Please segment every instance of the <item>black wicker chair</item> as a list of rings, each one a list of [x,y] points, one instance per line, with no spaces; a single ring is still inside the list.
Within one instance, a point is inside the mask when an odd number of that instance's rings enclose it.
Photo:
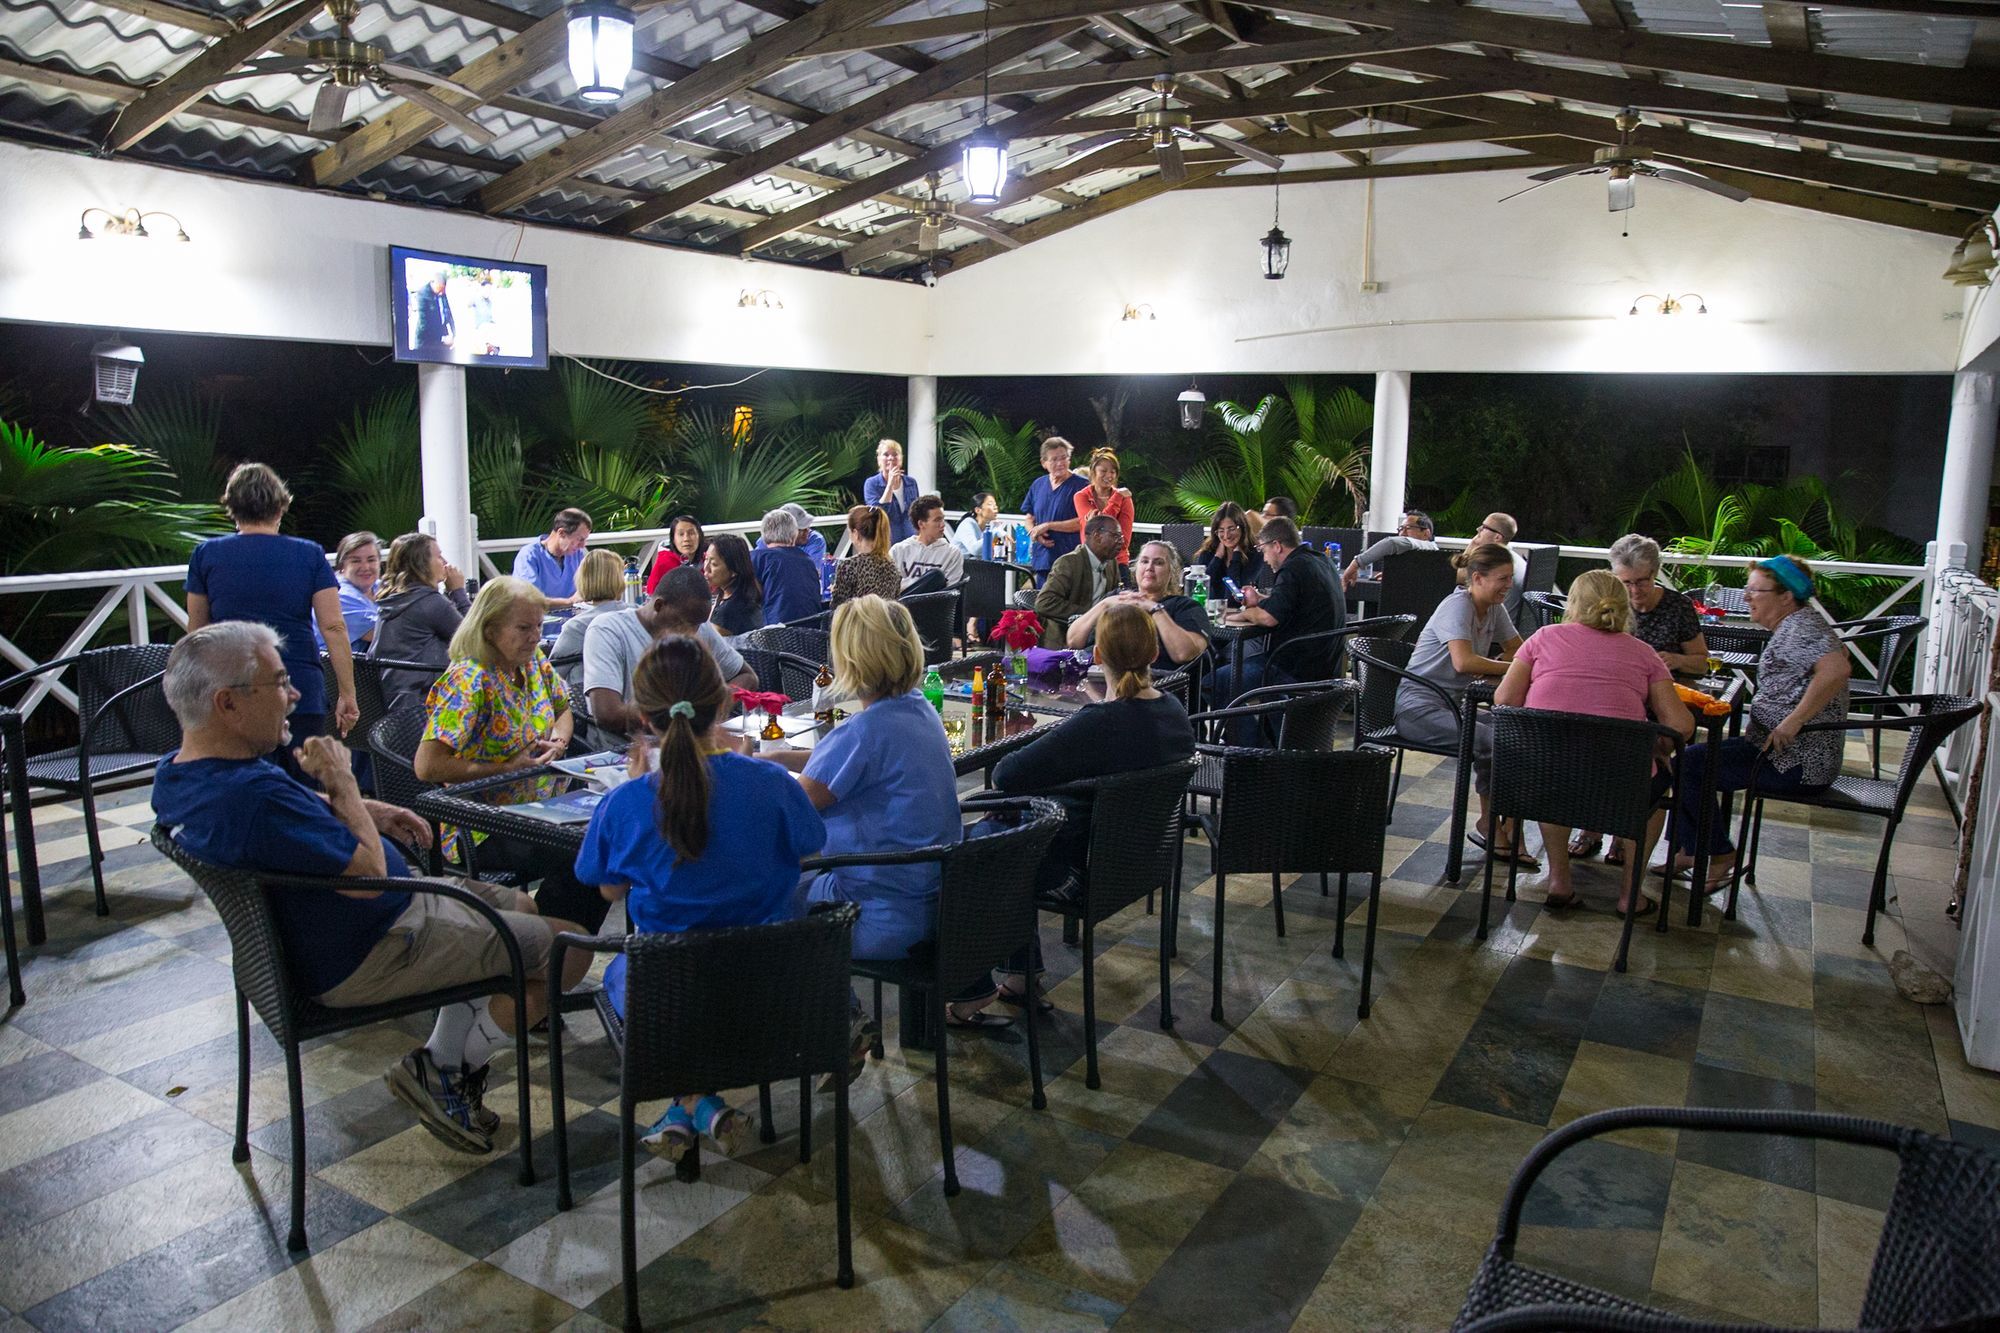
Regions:
[[[899,599],[911,616],[918,634],[924,645],[926,665],[936,665],[951,660],[954,654],[954,642],[962,627],[961,603],[963,594],[958,587],[941,591],[908,595]]]
[[[1014,816],[1014,826],[965,837],[958,843],[897,852],[872,852],[808,858],[802,867],[808,872],[839,867],[941,863],[942,872],[936,937],[899,960],[853,960],[851,972],[874,982],[874,1010],[879,1029],[884,981],[922,996],[924,1004],[903,1003],[904,1016],[924,1015],[934,1042],[940,1140],[947,1196],[959,1193],[949,1112],[948,1035],[944,1013],[950,1000],[1029,945],[1037,933],[1033,872],[1064,819],[1060,805],[1043,798],[967,799],[960,808],[967,813]],[[1033,1107],[1045,1108],[1037,1016],[1039,996],[1033,968],[1028,969],[1024,1009]],[[878,1032],[874,1054],[880,1059],[883,1046]]]
[[[636,1107],[639,1102],[757,1084],[763,1088],[763,1134],[770,1142],[769,1082],[797,1078],[800,1088],[800,1161],[810,1161],[811,1082],[818,1075],[833,1074],[838,1286],[852,1287],[849,1172],[847,976],[856,906],[841,904],[789,922],[677,934],[603,938],[567,933],[557,934],[550,966],[552,1007],[558,1000],[563,957],[570,947],[627,955],[626,1014],[622,1020],[601,991],[595,1004],[620,1065],[620,1236],[626,1329],[640,1329],[636,1243]],[[562,1031],[551,1024],[549,1062],[560,1211],[571,1209]],[[699,1146],[679,1163],[681,1180],[699,1178]]]
[[[1747,597],[1743,588],[1710,583],[1700,595],[1700,600],[1712,610],[1728,615],[1749,616],[1749,607]]]
[[[822,664],[792,653],[763,648],[745,646],[739,649],[747,665],[757,676],[759,689],[768,692],[781,692],[796,701],[810,700]]]
[[[1344,630],[1350,641],[1374,638],[1401,642],[1408,640],[1417,623],[1417,619],[1414,615],[1402,614],[1398,615],[1381,615],[1349,621]]]
[[[1080,925],[1085,1032],[1087,1044],[1086,1087],[1100,1087],[1096,1029],[1094,927],[1161,888],[1171,890],[1180,851],[1180,807],[1198,762],[1193,758],[1164,766],[1112,775],[1063,787],[1045,795],[1088,796],[1091,805],[1090,836],[1085,866],[1053,892],[1037,895],[1037,907],[1064,918],[1066,932]],[[1170,930],[1163,922],[1160,935],[1160,1028],[1171,1029]],[[1167,921],[1175,916],[1170,901]]]
[[[491,995],[511,996],[518,1015],[525,1015],[527,977],[517,942],[496,910],[462,886],[421,879],[329,879],[261,874],[212,865],[181,848],[164,826],[153,827],[151,844],[188,874],[215,906],[230,939],[238,1021],[238,1098],[233,1161],[247,1162],[250,1073],[250,1011],[253,1007],[284,1051],[287,1069],[292,1157],[289,1250],[306,1249],[305,1208],[307,1165],[300,1049],[307,1040]],[[419,993],[381,1004],[348,1008],[323,1007],[293,987],[282,938],[266,895],[285,892],[330,892],[337,890],[420,892],[455,899],[486,919],[504,943],[511,970],[481,981]],[[534,1183],[529,1092],[528,1042],[523,1034],[515,1044],[522,1185]]]
[[[358,656],[352,660],[360,719],[343,740],[349,748],[366,751],[373,728],[388,712],[399,695],[390,688],[389,672],[428,672],[441,675],[442,668],[420,663]],[[328,698],[334,698],[335,686],[329,658],[323,653],[321,657]],[[565,662],[581,662],[580,654],[560,662],[552,662],[561,675]]]
[[[1161,524],[1159,537],[1173,546],[1179,555],[1184,566],[1191,563],[1207,535],[1207,528],[1200,523],[1181,522]]]
[[[769,626],[742,636],[738,649],[754,649],[787,654],[815,663],[830,663],[830,629],[823,627],[797,626]]]
[[[368,744],[374,763],[374,776],[377,798],[415,812],[415,797],[438,787],[417,777],[414,768],[414,758],[429,718],[424,709],[405,701],[396,706],[369,731]],[[432,844],[428,857],[430,874],[443,873],[440,829],[434,819],[431,824]]]
[[[1842,623],[1834,627],[1842,641],[1850,647],[1875,648],[1875,678],[1869,679],[1857,675],[1850,679],[1848,687],[1852,711],[1880,715],[1880,698],[1896,693],[1895,679],[1928,622],[1924,616],[1902,615]],[[1881,777],[1881,731],[1874,731],[1871,736],[1872,777]]]
[[[1396,789],[1399,785],[1403,751],[1410,750],[1457,759],[1457,741],[1444,745],[1433,745],[1405,738],[1396,727],[1396,700],[1401,682],[1408,680],[1433,693],[1462,719],[1465,700],[1447,689],[1407,671],[1414,645],[1380,638],[1353,639],[1348,646],[1360,678],[1361,692],[1356,711],[1355,743],[1392,747],[1397,753],[1387,815],[1393,821]]]
[[[45,663],[0,682],[0,694],[74,665],[80,738],[77,746],[26,756],[25,771],[29,786],[48,788],[81,800],[97,916],[109,915],[94,797],[97,782],[150,772],[164,755],[180,747],[180,725],[165,700],[162,679],[170,647],[161,643],[98,648]],[[37,942],[39,903],[30,909],[30,942]]]
[[[1458,585],[1451,554],[1444,551],[1413,550],[1385,558],[1380,567],[1382,590],[1376,609],[1377,615],[1413,615],[1420,623],[1426,622],[1437,607]]]
[[[20,979],[20,967],[12,904],[12,892],[8,864],[7,839],[0,835],[0,935],[4,935],[4,941],[11,1007],[24,1004],[26,998]],[[14,760],[23,747],[23,731],[20,715],[13,709],[0,710],[0,757],[5,759],[11,784],[16,772]],[[32,862],[32,851],[27,851],[23,858],[23,881],[26,886],[28,869]],[[16,828],[18,834],[27,811],[24,804],[16,810]],[[32,839],[31,825],[27,836]],[[24,900],[28,892],[24,886]]]
[[[1529,623],[1520,627],[1530,632],[1554,623],[1559,623],[1566,612],[1567,593],[1535,590],[1523,593],[1523,619]]]
[[[983,630],[989,630],[1007,608],[1006,583],[1008,567],[1001,562],[975,559],[965,561],[965,581],[962,587],[962,616],[980,620]]]
[[[1908,733],[1896,780],[1842,775],[1822,791],[1767,793],[1758,788],[1756,778],[1762,767],[1754,768],[1740,820],[1736,869],[1731,877],[1725,919],[1735,920],[1740,882],[1746,878],[1754,885],[1756,855],[1764,801],[1776,801],[1875,816],[1885,821],[1868,904],[1863,939],[1864,946],[1873,946],[1875,916],[1885,908],[1889,861],[1897,828],[1932,756],[1954,731],[1979,716],[1985,705],[1968,697],[1945,695],[1877,696],[1874,704],[1899,710],[1897,715],[1805,725],[1799,733],[1902,730]]]
[[[1365,546],[1363,529],[1352,527],[1318,526],[1306,526],[1300,530],[1301,543],[1324,553],[1325,544],[1332,541],[1341,547],[1341,564],[1335,569],[1336,575],[1347,561],[1353,560]]]
[[[1380,896],[1392,754],[1381,747],[1365,746],[1349,751],[1293,751],[1230,747],[1201,747],[1223,761],[1219,810],[1198,817],[1198,824],[1209,844],[1215,892],[1211,1020],[1221,1023],[1226,882],[1231,873],[1270,873],[1279,935],[1284,935],[1281,878],[1284,873],[1320,873],[1324,894],[1327,874],[1339,876],[1333,957],[1343,957],[1349,874],[1368,873],[1370,882],[1358,1015],[1365,1020],[1370,1010],[1373,953]],[[1166,918],[1169,929],[1177,936],[1181,865],[1177,856],[1173,893]]]
[[[1770,631],[1753,626],[1704,623],[1701,627],[1710,655],[1727,669],[1754,674],[1758,668],[1762,651],[1769,641]]]
[[[1745,1333],[1749,1326],[1685,1318],[1516,1263],[1514,1256],[1528,1192],[1556,1157],[1575,1143],[1625,1129],[1648,1128],[1773,1135],[1843,1143],[1895,1152],[1900,1166],[1862,1301],[1858,1327],[1867,1330],[1974,1330],[2000,1326],[2000,1160],[1978,1149],[1905,1127],[1830,1113],[1632,1106],[1583,1116],[1544,1138],[1518,1167],[1500,1210],[1498,1228],[1453,1327],[1454,1333],[1495,1333],[1499,1330],[1617,1330],[1624,1333]]]
[[[1655,723],[1564,712],[1496,706],[1491,711],[1495,752],[1488,801],[1494,819],[1514,818],[1513,845],[1507,872],[1506,901],[1515,902],[1523,825],[1528,819],[1598,831],[1642,845],[1655,805],[1650,791],[1657,741],[1667,741],[1672,748],[1674,772],[1678,772],[1683,738],[1670,728]],[[1627,904],[1614,970],[1625,971],[1647,859],[1642,854],[1628,857]],[[1485,864],[1477,939],[1487,938],[1495,858],[1489,854]],[[1670,878],[1664,871],[1657,918],[1662,929],[1667,921]]]

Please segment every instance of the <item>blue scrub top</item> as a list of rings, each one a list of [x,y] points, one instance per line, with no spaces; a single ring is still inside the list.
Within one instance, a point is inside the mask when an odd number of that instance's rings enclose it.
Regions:
[[[337,586],[325,552],[310,540],[282,535],[240,533],[204,540],[191,552],[185,586],[187,593],[207,596],[211,621],[238,620],[265,623],[283,637],[280,658],[301,696],[296,711],[304,715],[324,715],[328,710],[312,605],[316,591]]]
[[[1074,496],[1090,484],[1083,474],[1075,471],[1059,486],[1053,486],[1045,473],[1030,484],[1022,509],[1038,524],[1077,519]],[[1053,546],[1031,543],[1031,568],[1039,575],[1045,574],[1056,559],[1081,545],[1078,532],[1049,533]]]

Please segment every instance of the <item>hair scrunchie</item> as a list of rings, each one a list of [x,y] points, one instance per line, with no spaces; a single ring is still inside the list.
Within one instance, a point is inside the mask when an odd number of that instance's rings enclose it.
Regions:
[[[691,702],[684,700],[680,700],[671,705],[667,711],[670,718],[675,717],[693,720],[695,709]]]
[[[1813,579],[1788,555],[1779,555],[1760,561],[1757,567],[1768,572],[1782,583],[1799,601],[1804,602],[1811,598],[1813,590]]]

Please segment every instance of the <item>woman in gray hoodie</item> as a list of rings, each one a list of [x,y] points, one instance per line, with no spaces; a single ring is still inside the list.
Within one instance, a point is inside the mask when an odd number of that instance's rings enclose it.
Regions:
[[[383,673],[384,698],[391,710],[408,697],[422,705],[435,679],[448,665],[448,645],[470,603],[463,573],[446,560],[434,536],[412,532],[397,538],[391,546],[382,577],[378,624],[370,656],[385,660],[435,665],[433,671],[388,670]]]

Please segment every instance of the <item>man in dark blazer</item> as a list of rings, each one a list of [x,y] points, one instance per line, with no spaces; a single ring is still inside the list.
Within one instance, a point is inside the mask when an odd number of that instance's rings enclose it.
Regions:
[[[445,292],[445,275],[440,271],[432,280],[412,294],[412,313],[411,328],[413,351],[442,355],[452,347],[456,336],[455,320]]]
[[[1034,610],[1043,622],[1043,646],[1060,647],[1064,646],[1068,620],[1082,613],[1100,599],[1134,586],[1129,568],[1116,559],[1124,538],[1118,519],[1098,513],[1085,522],[1081,546],[1056,559],[1043,586],[1035,597]]]

